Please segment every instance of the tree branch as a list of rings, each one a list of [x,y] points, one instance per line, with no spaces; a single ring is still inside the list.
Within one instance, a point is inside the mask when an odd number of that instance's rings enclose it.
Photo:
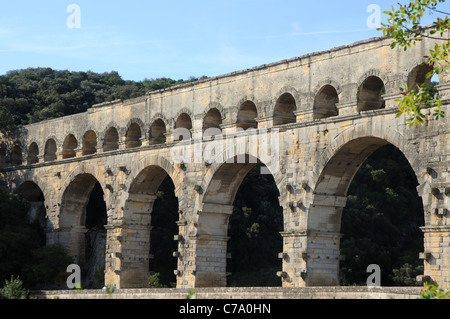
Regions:
[[[421,33],[420,30],[423,30],[421,27],[419,30],[420,31],[418,31],[414,30],[411,29],[404,25],[403,26],[406,30],[410,32],[418,35],[422,37],[426,37],[427,38],[437,40],[446,41],[448,40],[441,37],[436,37],[428,35]]]
[[[450,15],[450,13],[449,13],[435,9],[431,7],[427,7],[428,9],[442,14],[449,15]]]

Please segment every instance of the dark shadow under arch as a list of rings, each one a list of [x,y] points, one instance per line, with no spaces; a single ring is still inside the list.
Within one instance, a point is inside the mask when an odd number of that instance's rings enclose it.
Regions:
[[[125,236],[122,251],[122,256],[130,256],[130,260],[139,259],[129,264],[129,269],[134,269],[129,274],[124,273],[125,280],[123,284],[128,287],[148,287],[149,281],[149,275],[152,276],[152,285],[174,286],[177,279],[174,275],[177,265],[177,259],[173,256],[173,252],[178,250],[178,242],[174,241],[174,235],[178,233],[178,201],[174,193],[175,187],[168,173],[162,167],[155,165],[150,165],[139,172],[129,187],[129,194],[124,206],[124,224],[128,225],[139,224],[138,228],[131,231],[132,237]],[[136,251],[135,246],[141,247],[140,251]]]
[[[231,278],[230,285],[244,286],[259,285],[274,285],[281,284],[280,278],[276,277],[276,268],[281,269],[281,265],[277,259],[277,255],[282,245],[282,239],[279,232],[282,230],[283,220],[282,210],[278,202],[279,192],[272,175],[260,175],[260,169],[263,165],[254,157],[247,155],[241,157],[235,157],[234,162],[228,161],[220,166],[214,174],[206,189],[203,199],[203,211],[199,218],[198,234],[199,238],[208,238],[208,240],[198,242],[201,247],[200,257],[208,258],[212,253],[215,257],[215,268],[197,273],[197,286],[227,286],[226,269],[227,265],[226,250],[236,261],[227,263],[235,273]],[[250,246],[257,245],[257,241],[251,239],[247,242],[248,246],[241,248],[239,239],[242,234],[242,228],[235,227],[239,224],[249,232],[243,236],[259,236],[262,229],[266,227],[272,229],[267,232],[276,243],[271,243],[272,249],[267,246],[263,251],[269,251],[271,263],[266,259],[259,259],[255,265],[245,257]],[[262,202],[266,201],[267,206],[258,206],[255,202],[251,202],[255,197],[252,191],[259,194]],[[262,270],[265,275],[248,280],[243,279],[248,275],[257,275]],[[220,246],[223,254],[220,258],[215,251]],[[274,220],[263,220],[269,216],[279,216]],[[269,187],[274,194],[267,194],[268,189],[261,190],[265,187]],[[230,240],[230,246],[226,245],[230,235],[236,237]],[[263,278],[272,278],[269,280],[257,280]],[[258,211],[250,212],[251,209],[265,211]],[[247,214],[252,218],[243,218]]]
[[[417,275],[423,275],[423,262],[419,258],[419,253],[423,251],[424,245],[424,237],[420,227],[424,225],[424,216],[423,203],[416,190],[418,183],[415,174],[404,155],[392,144],[387,144],[371,154],[358,171],[353,179],[347,194],[347,205],[343,208],[341,231],[343,235],[341,242],[341,253],[345,258],[340,265],[340,281],[342,285],[365,285],[367,277],[366,267],[370,264],[378,264],[382,270],[381,275],[381,282],[383,286],[414,286],[419,284],[415,279]]]
[[[47,162],[56,160],[57,156],[56,154],[57,150],[57,146],[55,140],[53,139],[48,139],[46,142],[44,152],[44,162]]]
[[[35,182],[31,181],[24,181],[14,193],[18,194],[28,201],[30,206],[27,215],[27,221],[30,223],[37,222],[41,229],[46,230],[46,215],[45,200],[43,192],[39,186]]]
[[[317,119],[325,118],[338,115],[338,111],[336,105],[339,101],[338,93],[334,87],[330,85],[325,85],[320,89],[315,98],[314,105],[314,118]]]
[[[126,148],[131,148],[140,147],[142,144],[141,139],[142,135],[141,128],[139,124],[135,122],[131,123],[126,133],[126,141],[125,139]]]
[[[249,172],[243,180],[235,196],[233,212],[230,217],[228,228],[228,234],[230,238],[227,245],[227,251],[231,255],[227,262],[227,273],[231,273],[227,278],[227,286],[281,286],[281,279],[275,274],[282,269],[282,261],[277,254],[283,250],[283,240],[280,233],[283,229],[283,210],[279,202],[279,192],[272,174],[260,174],[262,164],[258,163]]]
[[[72,158],[76,156],[76,150],[78,146],[78,142],[74,135],[73,134],[69,134],[65,139],[63,144],[62,157],[64,159]]]
[[[246,101],[240,106],[237,117],[236,124],[237,127],[245,129],[250,128],[257,128],[258,125],[256,119],[258,115],[256,105],[251,101]]]
[[[358,112],[372,110],[381,109],[385,107],[385,102],[382,96],[385,92],[385,87],[383,81],[379,77],[375,76],[370,76],[366,78],[359,88],[358,91],[357,104],[358,102],[357,108]]]
[[[119,135],[117,129],[114,127],[110,127],[105,134],[103,145],[103,150],[104,152],[111,151],[119,149]]]
[[[106,255],[106,230],[104,226],[107,224],[107,218],[106,205],[103,197],[104,193],[100,184],[94,176],[90,174],[85,173],[76,176],[67,187],[63,195],[61,207],[59,241],[63,245],[68,249],[69,254],[75,258],[75,262],[82,267],[82,281],[83,287],[98,288],[102,287],[103,282],[98,282],[99,275],[96,276],[96,272],[103,271],[105,267]]]
[[[204,117],[203,122],[203,126],[202,128],[204,133],[207,129],[215,128],[220,129],[220,125],[222,124],[222,116],[220,112],[217,108],[211,108],[206,114]]]
[[[36,142],[34,142],[30,144],[28,151],[27,164],[30,165],[35,164],[39,162],[38,156],[39,154],[39,150],[38,146]]]
[[[294,113],[297,108],[296,104],[295,99],[290,93],[283,93],[278,99],[275,106],[273,117],[273,126],[287,124],[296,122],[296,117]]]

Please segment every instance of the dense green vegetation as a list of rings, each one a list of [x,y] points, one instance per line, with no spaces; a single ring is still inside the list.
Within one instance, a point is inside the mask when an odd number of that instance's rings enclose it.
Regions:
[[[66,253],[62,247],[58,246],[43,246],[45,242],[45,235],[39,223],[28,223],[26,216],[29,207],[27,201],[18,195],[11,194],[0,189],[0,288],[4,285],[7,280],[16,285],[19,277],[27,288],[39,287],[56,287],[61,284],[64,284],[67,276],[66,269],[68,265],[72,263],[72,259]]]
[[[198,80],[198,78],[192,77],[187,80],[175,80],[167,78],[147,79],[138,82],[123,80],[119,74],[115,71],[100,74],[89,71],[83,72],[58,71],[50,68],[31,68],[27,69],[10,71],[5,75],[0,75],[0,128],[7,130],[15,125],[23,125],[49,119],[86,111],[90,107],[95,104],[118,99],[127,99],[141,96],[148,92],[169,87],[175,85]]]
[[[381,269],[381,285],[416,285],[415,277],[423,272],[423,263],[418,257],[418,253],[423,250],[423,235],[419,227],[424,225],[424,217],[422,203],[416,191],[417,180],[407,160],[399,150],[391,145],[387,145],[375,152],[364,164],[355,176],[348,193],[348,203],[343,212],[341,231],[344,235],[341,241],[341,254],[345,255],[345,260],[341,264],[342,284],[366,284],[367,277],[366,268],[369,264],[378,264]]]
[[[341,254],[347,258],[341,262],[341,285],[365,284],[368,275],[365,270],[369,264],[380,264],[382,275],[382,285],[413,285],[415,276],[422,272],[422,264],[418,257],[418,252],[423,250],[423,235],[418,227],[423,225],[423,209],[416,191],[417,180],[404,156],[394,146],[386,146],[373,154],[359,170],[349,190],[347,207],[343,210],[342,225]],[[125,81],[115,72],[105,73],[56,71],[49,69],[28,69],[9,72],[0,78],[0,124],[2,129],[84,111],[93,104],[110,100],[136,97],[146,92],[185,82],[165,78],[138,82]],[[283,227],[283,219],[278,200],[279,193],[272,176],[259,174],[259,165],[245,177],[235,199],[235,209],[230,218],[228,250],[232,258],[227,261],[228,283],[234,286],[265,285],[280,285],[280,278],[275,276],[276,271],[281,269],[281,263],[277,256],[282,250],[282,239],[279,233]],[[71,262],[61,247],[42,247],[44,236],[38,225],[25,223],[28,203],[18,196],[0,191],[0,286],[12,276],[19,276],[26,287],[58,285],[66,277],[65,268]],[[173,273],[178,260],[171,253],[178,249],[172,235],[177,233],[178,205],[171,180],[167,178],[159,188],[152,215],[151,252],[150,270],[153,274],[150,281],[152,286],[170,286],[175,280]],[[94,198],[98,197],[99,201],[90,200],[90,210],[105,212],[85,222],[89,228],[104,225],[106,214],[100,188]]]

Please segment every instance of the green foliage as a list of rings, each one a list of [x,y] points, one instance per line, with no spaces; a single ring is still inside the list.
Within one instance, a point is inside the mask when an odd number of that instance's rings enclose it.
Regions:
[[[402,5],[399,2],[399,8],[384,12],[387,16],[387,23],[382,25],[378,30],[382,31],[384,36],[392,37],[391,48],[398,46],[406,50],[414,45],[425,37],[438,40],[433,49],[429,50],[429,54],[426,62],[431,70],[427,73],[426,78],[430,79],[441,72],[449,73],[449,63],[450,41],[441,38],[436,36],[437,33],[442,37],[445,30],[450,30],[450,20],[447,13],[437,9],[438,5],[445,2],[445,0],[411,0],[408,4]],[[397,116],[408,115],[407,121],[411,126],[416,125],[421,125],[424,121],[425,116],[422,111],[428,109],[434,108],[433,118],[438,119],[444,117],[444,112],[441,108],[442,104],[438,93],[430,94],[430,84],[424,83],[415,88],[401,88],[402,99],[397,100],[399,103],[399,111]],[[444,18],[438,17],[433,24],[429,35],[424,32],[421,25],[421,20],[426,12],[446,15]]]
[[[154,274],[149,276],[149,281],[148,283],[150,288],[165,288],[168,286],[165,286],[162,282],[161,284],[160,275],[159,273],[154,273]]]
[[[418,285],[418,283],[415,278],[419,275],[423,274],[424,269],[423,265],[418,265],[414,267],[408,263],[406,263],[398,269],[393,269],[392,272],[393,273],[392,280],[395,285],[404,286],[414,286]]]
[[[443,291],[445,290],[439,288],[438,285],[430,284],[425,283],[424,288],[421,292],[419,296],[419,299],[450,299],[450,291]]]
[[[28,204],[24,199],[17,195],[1,190],[0,191],[0,283],[14,275],[22,278],[26,278],[24,266],[29,264],[32,251],[40,247],[44,242],[45,238],[41,228],[36,224],[29,224],[25,221],[28,208]]]
[[[196,291],[194,290],[190,290],[187,295],[185,299],[195,299],[195,297]]]
[[[103,267],[96,269],[94,276],[95,279],[99,285],[104,286],[105,282],[104,280],[105,276],[105,268]]]
[[[116,286],[114,285],[106,285],[104,288],[104,289],[106,292],[106,293],[110,295],[116,291]]]
[[[45,243],[45,235],[42,229],[37,223],[29,224],[26,219],[28,204],[22,197],[0,189],[0,282],[4,281],[12,276],[20,276],[23,280],[24,285],[31,287],[39,287],[51,285],[65,284],[67,273],[65,273],[67,266],[73,262],[71,258],[67,255],[63,248],[59,246],[43,246]]]
[[[415,188],[417,184],[411,182],[417,180],[407,160],[398,149],[390,145],[381,148],[371,156],[367,160],[357,173],[349,189],[347,205],[343,210],[341,232],[345,235],[341,240],[341,254],[345,256],[345,261],[341,262],[341,285],[365,285],[368,274],[365,270],[369,264],[377,264],[381,267],[382,285],[417,285],[415,277],[423,272],[423,266],[418,258],[418,253],[423,250],[423,235],[419,227],[424,224],[423,206]]]
[[[437,92],[433,94],[431,86],[427,83],[423,83],[415,89],[408,90],[408,85],[404,88],[399,88],[403,97],[402,99],[397,99],[399,112],[397,113],[396,117],[400,117],[401,115],[406,114],[410,117],[406,119],[410,127],[423,124],[426,117],[422,112],[423,109],[430,109],[435,107],[433,115],[435,119],[442,118],[444,117],[444,112],[442,109],[442,103]]]
[[[2,130],[7,131],[11,129],[16,125],[23,125],[40,121],[83,112],[95,104],[118,99],[128,99],[144,95],[150,91],[167,88],[171,86],[194,81],[199,79],[192,77],[187,80],[173,80],[168,78],[152,79],[146,79],[139,82],[123,80],[119,74],[115,71],[100,74],[89,71],[83,72],[56,71],[49,68],[30,68],[10,71],[5,75],[0,76],[0,126]]]
[[[23,284],[19,277],[15,278],[12,275],[10,281],[6,280],[4,285],[2,289],[0,289],[0,299],[29,299],[30,295],[29,291],[23,287]]]
[[[37,248],[32,252],[30,262],[23,267],[26,273],[27,282],[30,286],[44,288],[54,288],[65,287],[68,274],[66,273],[67,266],[73,263],[73,259],[67,253],[64,247],[57,245],[50,245]]]

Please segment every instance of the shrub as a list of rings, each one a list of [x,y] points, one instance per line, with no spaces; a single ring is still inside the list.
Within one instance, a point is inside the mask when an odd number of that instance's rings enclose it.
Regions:
[[[68,275],[66,271],[68,265],[73,264],[73,259],[67,253],[63,246],[56,245],[50,245],[41,247],[33,251],[30,264],[26,267],[27,281],[32,286],[42,288],[58,288],[66,285],[66,280]]]
[[[28,299],[30,295],[28,290],[23,287],[23,284],[19,277],[15,278],[12,275],[10,281],[6,280],[4,286],[0,291],[0,299]]]
[[[439,288],[438,285],[430,284],[425,283],[424,288],[425,289],[422,289],[420,294],[419,299],[450,299],[450,290],[446,292],[442,289]]]
[[[152,288],[165,288],[165,286],[161,283],[160,279],[160,275],[159,273],[155,273],[155,274],[149,276],[149,287]]]

